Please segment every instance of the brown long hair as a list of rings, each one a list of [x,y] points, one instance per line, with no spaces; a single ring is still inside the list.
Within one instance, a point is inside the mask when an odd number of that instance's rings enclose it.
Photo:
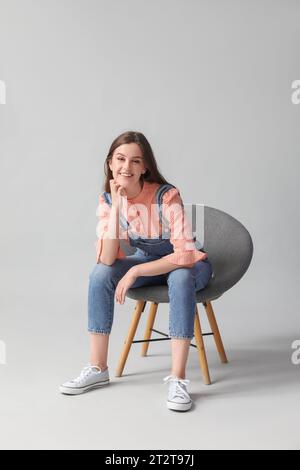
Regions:
[[[144,135],[140,132],[130,131],[126,131],[120,135],[113,141],[111,145],[107,156],[105,160],[104,167],[105,180],[104,183],[104,191],[110,193],[110,185],[109,181],[114,177],[108,163],[112,158],[114,152],[116,148],[123,144],[135,143],[139,145],[144,159],[144,163],[147,169],[145,173],[141,175],[140,179],[146,181],[150,183],[158,183],[162,184],[168,182],[161,174],[158,168],[157,163],[152,150],[150,144]]]

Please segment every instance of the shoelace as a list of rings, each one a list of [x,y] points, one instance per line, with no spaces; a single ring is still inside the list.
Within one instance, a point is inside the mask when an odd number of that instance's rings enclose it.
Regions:
[[[176,395],[180,396],[184,395],[187,399],[190,399],[190,397],[186,390],[185,390],[183,386],[187,386],[190,381],[191,380],[177,378],[172,375],[168,376],[163,379],[165,383],[166,384],[170,382],[174,385],[174,387],[171,391]]]
[[[83,381],[84,380],[91,374],[92,370],[95,366],[91,366],[89,365],[85,367],[84,367],[80,374],[77,378],[72,381],[77,384]]]

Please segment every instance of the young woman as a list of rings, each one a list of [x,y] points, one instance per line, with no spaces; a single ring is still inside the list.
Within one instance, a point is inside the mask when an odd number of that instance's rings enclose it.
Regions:
[[[127,289],[148,285],[168,284],[169,302],[169,334],[171,338],[172,364],[171,374],[163,380],[169,384],[167,402],[168,409],[185,411],[191,408],[192,402],[186,387],[190,380],[185,380],[185,371],[191,339],[194,337],[195,291],[205,288],[212,275],[212,268],[206,253],[197,249],[183,206],[180,194],[176,187],[168,183],[160,173],[149,142],[142,133],[129,131],[122,134],[114,140],[107,155],[104,169],[106,177],[103,191],[99,197],[96,251],[96,263],[89,277],[88,302],[88,330],[90,334],[90,364],[83,369],[78,377],[60,386],[60,391],[65,394],[78,394],[110,383],[107,361],[109,336],[112,327],[114,312],[114,300],[123,305]],[[134,255],[126,256],[120,246],[120,239],[136,248]],[[158,208],[158,195],[161,190],[162,214],[160,218]]]

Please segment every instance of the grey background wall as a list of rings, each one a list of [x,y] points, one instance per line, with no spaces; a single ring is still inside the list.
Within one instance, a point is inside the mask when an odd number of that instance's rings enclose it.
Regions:
[[[40,445],[125,447],[146,446],[142,438],[134,442],[113,434],[100,444],[90,436],[88,441],[63,437],[59,440],[36,419],[32,434],[21,438],[21,431],[31,417],[13,386],[17,376],[22,384],[21,390],[29,404],[27,410],[37,409],[32,384],[42,393],[45,383],[50,397],[56,394],[59,382],[69,374],[77,372],[87,358],[86,316],[88,275],[95,262],[96,219],[95,212],[103,182],[104,158],[113,139],[124,130],[142,131],[150,141],[162,173],[181,190],[184,201],[203,203],[230,213],[248,228],[254,243],[254,256],[249,270],[241,282],[216,303],[215,309],[227,348],[237,360],[243,359],[239,372],[250,380],[245,389],[251,389],[257,370],[261,380],[259,389],[267,403],[277,404],[274,394],[290,393],[299,382],[300,366],[291,364],[291,342],[299,337],[299,218],[298,203],[300,106],[292,103],[292,82],[299,78],[300,3],[296,1],[162,1],[0,0],[0,79],[6,83],[6,104],[0,105],[0,158],[1,262],[0,269],[1,295],[0,340],[5,341],[7,360],[0,368],[1,381],[7,393],[1,403],[3,416],[8,418],[2,441],[4,447]],[[112,363],[117,360],[134,303],[128,299],[126,305],[117,308],[110,353]],[[278,440],[263,441],[257,438],[259,423],[253,423],[253,444],[292,446],[297,442],[287,435],[298,411],[292,407],[278,427]],[[57,405],[50,398],[42,415],[47,422]],[[243,444],[243,434],[237,425],[237,435],[226,446]],[[163,447],[177,443],[170,429]],[[140,366],[147,377],[152,374],[148,363]],[[210,442],[207,433],[202,445],[212,446],[218,441]],[[167,309],[158,321],[166,325]],[[182,445],[196,445],[197,441],[190,440]],[[68,402],[60,402],[64,411]]]

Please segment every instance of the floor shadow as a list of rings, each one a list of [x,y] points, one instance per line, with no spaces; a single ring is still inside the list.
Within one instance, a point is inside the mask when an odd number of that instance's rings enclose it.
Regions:
[[[270,393],[270,390],[278,391],[282,390],[286,392],[289,387],[300,386],[300,365],[294,365],[291,360],[293,350],[291,346],[295,337],[287,336],[262,339],[242,347],[225,348],[229,363],[225,364],[220,362],[215,350],[207,349],[207,357],[211,380],[211,385],[204,384],[196,350],[191,347],[186,373],[186,378],[190,379],[193,384],[198,380],[202,391],[193,394],[193,399],[229,395],[238,395],[262,392]],[[122,377],[144,377],[143,384],[155,381],[159,382],[158,373],[162,376],[168,375],[170,371],[167,367],[155,368],[151,363],[151,358],[170,357],[170,367],[171,365],[171,351],[151,353],[144,357],[146,369],[134,371],[135,365],[130,366],[131,373],[124,372]],[[119,379],[112,374],[112,378]],[[141,365],[136,365],[138,370]]]
[[[290,359],[294,350],[291,347],[294,338],[290,337],[275,337],[254,343],[251,347],[227,349],[226,353],[229,361],[227,364],[221,364],[216,357],[212,360],[210,353],[207,353],[208,362],[212,383],[205,392],[206,396],[230,394],[236,394],[240,395],[244,393],[248,394],[252,392],[269,392],[273,390],[277,392],[297,385],[300,386],[300,365],[294,365]],[[190,369],[195,372],[199,367],[195,358],[193,358],[193,364]]]

